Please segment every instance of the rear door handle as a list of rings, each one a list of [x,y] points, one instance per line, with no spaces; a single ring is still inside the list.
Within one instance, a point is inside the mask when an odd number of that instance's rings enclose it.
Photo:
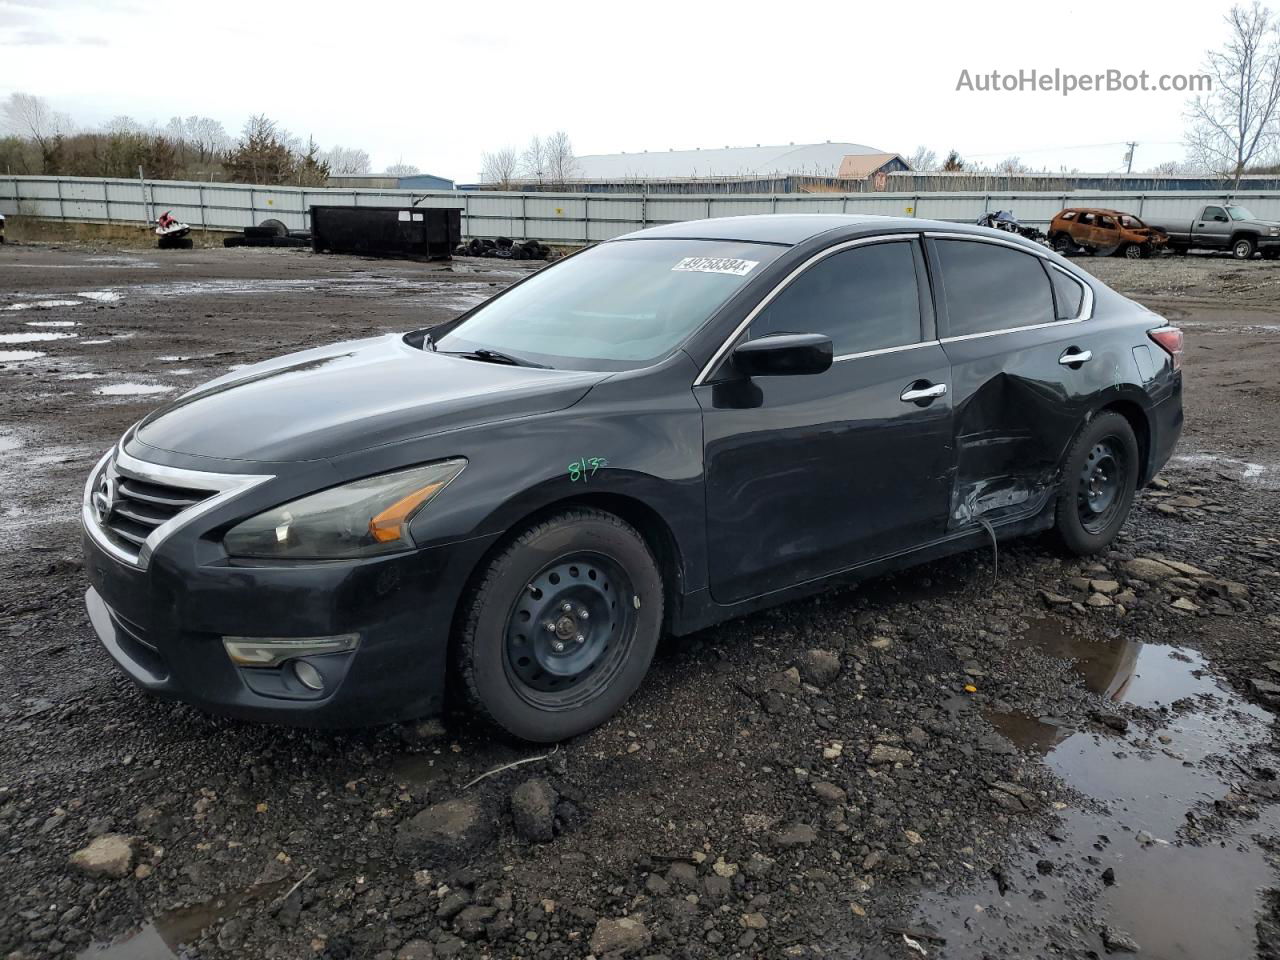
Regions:
[[[917,388],[914,383],[901,394],[901,401],[906,402],[914,402],[931,401],[947,394],[947,384],[935,384]]]
[[[1058,361],[1060,365],[1069,366],[1081,364],[1092,360],[1092,352],[1088,350],[1080,351],[1075,348],[1070,348],[1060,356]]]

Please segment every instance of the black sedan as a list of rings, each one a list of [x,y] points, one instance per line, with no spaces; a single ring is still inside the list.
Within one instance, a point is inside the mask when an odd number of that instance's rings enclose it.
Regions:
[[[588,730],[616,712],[640,684],[662,634],[681,634],[804,594],[1007,537],[1052,529],[1065,549],[1083,555],[1107,547],[1127,517],[1136,491],[1167,461],[1181,431],[1181,331],[1036,244],[989,229],[901,218],[778,215],[689,222],[641,231],[591,248],[543,269],[444,327],[320,347],[233,372],[161,408],[132,428],[91,472],[82,501],[90,619],[116,663],[146,690],[237,717],[322,725],[354,725],[413,718],[441,709],[449,692],[516,737],[550,742]]]

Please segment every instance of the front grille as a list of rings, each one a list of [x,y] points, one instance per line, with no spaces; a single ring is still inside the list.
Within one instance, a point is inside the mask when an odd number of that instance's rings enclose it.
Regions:
[[[106,494],[105,501],[111,507],[99,521],[102,529],[113,542],[135,556],[149,535],[158,527],[213,495],[214,491],[180,487],[129,476],[124,473],[107,471],[98,483],[98,492]]]

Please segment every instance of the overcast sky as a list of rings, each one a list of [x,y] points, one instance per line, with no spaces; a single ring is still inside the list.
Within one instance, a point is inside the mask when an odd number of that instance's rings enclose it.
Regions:
[[[40,95],[87,127],[121,114],[162,123],[175,114],[209,114],[236,134],[250,113],[264,112],[299,136],[368,150],[376,169],[399,160],[462,182],[477,180],[482,152],[562,128],[569,133],[578,154],[844,140],[907,154],[920,144],[992,164],[1014,154],[1038,169],[1122,170],[1123,141],[1138,140],[1135,171],[1182,155],[1184,93],[982,93],[955,90],[960,74],[1037,68],[1092,73],[1114,68],[1157,75],[1199,72],[1206,48],[1222,43],[1228,0],[1134,3],[1098,0],[1048,4],[1017,2],[805,3],[580,3],[544,0],[410,3],[130,2],[59,0],[0,0],[0,99],[17,89]]]

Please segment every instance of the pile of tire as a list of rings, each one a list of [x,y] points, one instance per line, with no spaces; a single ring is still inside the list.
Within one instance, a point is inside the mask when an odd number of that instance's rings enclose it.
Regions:
[[[289,230],[282,221],[275,219],[266,219],[256,226],[245,227],[241,235],[230,236],[223,239],[224,247],[305,247],[311,244],[311,232],[307,230]]]
[[[474,238],[458,245],[454,255],[465,256],[486,257],[521,260],[530,259],[550,260],[552,252],[549,246],[533,239],[517,241],[504,237],[494,239],[482,238]]]

